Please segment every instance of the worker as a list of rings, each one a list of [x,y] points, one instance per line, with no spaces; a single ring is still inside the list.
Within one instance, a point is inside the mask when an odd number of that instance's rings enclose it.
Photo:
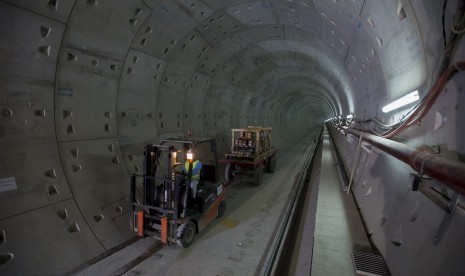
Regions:
[[[188,173],[190,164],[192,164],[192,172],[190,184],[192,198],[196,198],[197,191],[197,187],[199,183],[200,177],[200,172],[202,167],[202,163],[198,160],[197,159],[192,151],[193,150],[188,150],[187,154],[186,155],[186,161],[183,170]]]

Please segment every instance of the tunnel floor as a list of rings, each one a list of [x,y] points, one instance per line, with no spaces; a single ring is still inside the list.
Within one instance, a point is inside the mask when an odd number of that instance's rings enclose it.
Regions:
[[[296,177],[304,163],[306,155],[301,153],[309,152],[312,139],[305,139],[288,150],[280,150],[276,172],[272,174],[264,174],[263,184],[257,188],[248,183],[238,181],[229,186],[227,190],[225,215],[214,222],[196,236],[196,240],[190,247],[185,249],[175,246],[166,246],[154,251],[159,245],[155,239],[147,238],[140,240],[118,252],[80,271],[77,275],[124,275],[128,276],[141,275],[253,275],[263,258],[273,232],[277,224]],[[315,232],[312,275],[354,275],[350,255],[354,245],[369,246],[361,221],[351,195],[347,195],[342,192],[328,138],[325,134],[322,158],[322,166]],[[124,269],[129,263],[145,253],[151,256],[128,270]]]

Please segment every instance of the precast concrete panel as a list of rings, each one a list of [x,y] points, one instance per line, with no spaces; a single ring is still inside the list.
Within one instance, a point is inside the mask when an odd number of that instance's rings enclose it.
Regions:
[[[91,139],[117,137],[116,112],[116,105],[119,77],[117,73],[107,74],[96,69],[90,68],[92,65],[83,65],[63,62],[59,67],[60,69],[57,75],[55,105],[55,118],[57,129],[57,136],[59,141],[67,141]]]
[[[300,42],[306,45],[310,45],[316,48],[318,47],[318,42],[317,35],[315,34],[292,26],[284,25],[284,31],[285,39],[291,41],[295,41]],[[307,57],[302,60],[308,59],[308,57]]]
[[[258,122],[263,118],[264,108],[264,98],[260,96],[259,96],[255,98],[255,106],[254,110],[251,110],[251,113],[254,118],[254,121],[258,123],[255,124],[260,125]]]
[[[224,65],[225,61],[229,56],[226,57],[222,51],[215,50],[214,48],[210,48],[207,53],[201,56],[201,60],[197,63],[197,66],[196,71],[211,77],[214,77],[218,72]]]
[[[205,129],[213,129],[216,131],[219,118],[219,106],[222,92],[223,88],[215,87],[214,88],[211,84],[208,90],[208,91],[205,97],[204,106],[204,112],[202,113],[206,114],[205,125]]]
[[[294,3],[283,1],[275,1],[273,2],[279,19],[279,23],[285,25],[285,28],[292,27],[300,31],[311,34],[321,34],[321,21],[318,15],[314,4],[303,1],[299,3],[301,5],[295,5]],[[288,35],[286,30],[286,40]]]
[[[229,59],[224,61],[223,63],[218,70],[218,71],[212,81],[212,84],[218,86],[225,86],[228,84],[231,77],[232,72],[239,66],[239,62],[235,58],[231,58]]]
[[[186,68],[182,62],[169,62],[161,80],[162,84],[181,93],[185,93],[191,80],[192,76],[194,72],[194,67],[187,66]]]
[[[124,242],[136,234],[129,228],[130,203],[129,199],[130,185],[130,178],[127,170],[124,164],[119,142],[117,139],[108,138],[83,141],[69,142],[63,142],[59,144],[61,154],[66,175],[76,202],[78,205],[86,221],[102,245],[108,250]]]
[[[142,24],[150,14],[151,10],[141,0],[129,1],[120,0],[112,1],[92,1],[78,0],[71,15],[67,25],[67,30],[64,37],[63,44],[63,48],[74,48],[79,49],[104,60],[116,59],[120,62],[125,58],[129,47],[135,36]]]
[[[437,62],[441,55],[444,47],[444,40],[442,34],[442,20],[444,3],[436,1],[430,1],[426,6],[424,1],[418,0],[413,0],[409,2],[415,14],[414,15],[418,24],[418,28],[422,35],[422,39],[427,62],[429,68]],[[446,11],[444,14],[444,22],[449,22],[453,19],[447,16],[455,17],[456,12],[458,12],[457,5],[453,3],[446,5]],[[437,77],[433,74],[440,72],[434,72],[427,76],[427,81],[431,84],[432,78]],[[401,2],[398,7],[400,7],[399,14],[402,12],[403,6]],[[450,39],[450,34],[446,31],[446,39]],[[460,55],[456,53],[454,57],[460,59]],[[463,47],[458,46],[457,49],[463,49]],[[448,12],[451,12],[450,16]]]
[[[251,95],[250,98],[250,102],[246,113],[247,125],[257,125],[255,124],[256,116],[256,112],[258,107],[257,104],[257,100],[255,96]]]
[[[179,72],[185,72],[186,78],[191,76],[197,68],[201,68],[210,74],[210,72],[204,69],[205,64],[200,61],[206,58],[210,59],[209,55],[211,48],[208,44],[195,29],[193,31],[186,35],[180,43],[180,45],[171,58],[170,63],[170,73],[175,74],[179,74]]]
[[[195,73],[187,90],[186,95],[184,101],[184,114],[187,114],[189,116],[184,118],[184,125],[189,126],[193,136],[203,136],[203,128],[208,127],[208,123],[206,119],[207,115],[204,109],[205,96],[211,83],[211,78],[205,75],[199,73]],[[184,129],[185,133],[188,129]]]
[[[2,147],[0,154],[0,180],[1,184],[0,197],[0,219],[3,219],[68,199],[72,197],[61,164],[56,141],[50,137],[35,137],[32,135],[28,137],[34,137],[32,142],[17,140],[21,145],[21,147],[13,143],[1,141]]]
[[[439,146],[439,152],[455,160],[459,159],[460,153],[458,149],[465,139],[465,135],[461,134],[460,127],[457,127],[454,122],[462,122],[459,109],[457,103],[460,103],[461,88],[465,82],[456,77],[455,77],[450,80],[432,106],[429,113],[422,119],[422,124],[425,125],[427,133],[422,135],[419,132],[417,137],[422,136],[424,140],[416,139],[417,143],[409,145],[417,147],[424,145]]]
[[[155,10],[160,4],[163,0],[142,0],[146,5],[150,7],[150,9]]]
[[[273,3],[270,1],[262,1],[258,2],[251,2],[239,5],[234,6],[226,9],[227,13],[242,23],[242,24],[250,27],[259,25],[276,24],[278,23],[278,17],[275,11]]]
[[[5,1],[17,6],[28,10],[32,12],[58,21],[63,23],[67,22],[72,9],[76,1],[77,0],[64,0],[60,1],[40,0],[5,0]]]
[[[433,270],[431,275],[444,273],[444,275],[461,275],[465,274],[465,266],[464,266],[461,258],[457,258],[456,252],[465,252],[465,241],[456,237],[461,237],[465,228],[465,212],[463,208],[457,208],[454,213],[448,226],[445,230],[444,236],[437,246],[441,254],[445,256],[438,262],[433,254],[429,259],[425,259],[425,265],[417,268],[422,273],[426,272],[429,266],[427,264],[435,263],[437,264],[434,271]],[[441,209],[440,217],[441,221],[447,219],[449,214],[442,210]],[[439,217],[437,223],[430,229],[436,233],[441,229],[438,227]],[[424,251],[421,253],[425,254],[435,249],[430,243],[430,251]],[[435,259],[432,262],[427,262],[433,258]],[[426,215],[421,217],[426,220]],[[421,225],[422,220],[417,223]],[[458,202],[461,202],[459,203],[463,204],[463,200]],[[416,229],[422,228],[425,228],[421,226]],[[429,235],[428,239],[432,237]]]
[[[361,6],[355,6],[349,5],[349,1],[338,1],[338,3],[328,3],[325,1],[319,0],[315,2],[315,7],[318,11],[323,24],[321,24],[321,33],[320,38],[323,43],[331,40],[336,42],[341,47],[341,51],[345,54],[347,51],[347,46],[353,44],[358,43],[358,41],[352,41],[354,38],[356,33],[362,25],[362,23],[359,18],[360,10]],[[358,9],[356,11],[352,8]]]
[[[125,162],[130,173],[137,173],[142,167],[144,145],[150,143],[155,143],[157,135],[156,108],[158,89],[166,66],[166,62],[160,59],[136,50],[130,49],[124,65],[119,83],[117,103],[117,112],[116,116],[118,124],[118,135]]]
[[[377,116],[376,112],[380,109],[375,103],[383,99],[383,98],[386,93],[384,74],[381,64],[378,57],[372,49],[366,48],[350,48],[346,62],[347,70],[354,84],[353,91],[357,91],[354,95],[354,106],[362,115],[358,117],[370,117]]]
[[[384,105],[420,87],[426,79],[427,75],[427,69],[426,58],[421,34],[411,5],[405,2],[403,8],[407,17],[400,19],[397,14],[398,2],[392,2],[374,3],[368,2],[364,5],[360,18],[373,22],[372,25],[367,23],[366,29],[372,40],[375,47],[376,54],[378,54],[383,65],[384,75],[386,81],[387,97],[386,101],[379,103]]]
[[[159,134],[164,133],[170,133],[183,132],[183,122],[185,117],[183,103],[184,105],[185,92],[179,91],[167,86],[163,82],[160,86],[158,94],[157,107],[156,105],[157,130]]]
[[[241,65],[239,65],[236,69],[232,71],[230,82],[232,84],[245,89],[246,85],[242,86],[242,80],[246,81],[250,78],[252,77],[256,77],[255,71],[254,73],[252,69],[251,69]],[[247,81],[246,84],[248,83]]]
[[[208,5],[207,5],[200,0],[189,0],[191,1],[186,1],[179,3],[180,7],[184,10],[193,18],[198,22],[200,22],[211,16],[211,14],[215,11]]]
[[[170,62],[179,62],[184,61],[185,65],[191,67],[195,67],[199,61],[209,54],[212,49],[207,42],[200,34],[195,28],[189,33],[180,41],[180,45],[174,53]]]
[[[2,261],[6,254],[12,254],[13,258],[9,261],[0,265],[0,275],[64,275],[71,269],[88,261],[95,256],[104,252],[105,248],[99,243],[90,229],[73,199],[68,199],[12,217],[0,221],[0,229],[4,231],[5,237],[0,245]]]
[[[260,125],[268,126],[272,126],[273,115],[274,113],[273,106],[274,106],[271,101],[267,100],[265,100],[262,104],[260,109],[259,111]]]
[[[213,13],[210,17],[198,24],[196,28],[205,39],[214,47],[218,46],[220,42],[234,34],[245,27],[238,21],[225,12],[223,11]]]
[[[131,49],[128,54],[119,83],[118,99],[118,104],[117,108],[118,112],[118,132],[121,137],[125,137],[121,141],[123,146],[129,144],[142,142],[146,142],[156,136],[156,125],[155,121],[157,96],[158,90],[166,65],[165,61],[138,51]]]
[[[235,56],[241,65],[241,71],[253,70],[260,66],[269,61],[269,59],[266,52],[262,49],[254,45],[252,45],[239,51],[235,54]],[[242,32],[238,34],[241,36]],[[253,32],[251,31],[246,31],[249,32]]]
[[[136,36],[131,47],[135,49],[168,61],[172,55],[179,46],[179,42],[196,26],[196,21],[186,13],[185,9],[173,1],[164,1],[152,12],[140,29],[140,30]]]
[[[440,223],[446,212],[420,192],[410,191],[402,205],[402,211],[386,218],[384,226],[372,235],[373,240],[378,241],[382,239],[385,244],[383,254],[390,268],[392,274],[401,275],[441,275],[443,268],[453,264],[449,262],[447,265],[430,265],[435,264],[439,261],[434,255],[427,253],[436,250],[433,241],[435,233],[439,228]],[[449,244],[449,248],[444,253],[454,247],[463,247],[464,243],[457,240],[455,245]],[[415,262],[405,261],[407,259],[415,259]],[[453,273],[445,275],[461,275]],[[390,204],[386,202],[383,204]]]
[[[218,46],[212,49],[216,52],[214,52],[215,59],[222,61],[224,64],[228,62],[233,55],[240,50],[245,48],[248,47],[249,43],[241,38],[238,34],[238,32],[236,32],[236,33],[226,37],[217,45]]]
[[[230,139],[230,135],[231,137],[230,129],[232,126],[233,116],[239,112],[234,108],[238,107],[234,104],[237,87],[232,85],[227,85],[224,89],[221,98],[221,102],[219,106],[219,111],[222,121],[220,127],[226,130],[225,134],[226,133]]]
[[[252,102],[253,98],[253,96],[251,92],[247,90],[240,90],[239,92],[242,97],[241,102],[240,110],[240,114],[244,115],[244,117],[249,115],[248,114],[249,108]]]
[[[0,85],[2,89],[0,97],[0,142],[2,146],[0,153],[0,178],[2,183],[0,193],[0,220],[57,202],[71,197],[63,172],[60,161],[54,132],[53,109],[53,82],[59,46],[65,25],[58,22],[5,3],[0,3],[0,35],[7,43],[0,44],[0,58],[2,62],[0,66],[0,72],[1,76]]]
[[[215,9],[215,10],[219,10],[224,9],[229,7],[238,5],[243,3],[247,3],[251,1],[247,0],[202,0],[202,2]]]
[[[6,3],[0,3],[0,34],[4,43],[0,44],[2,62],[0,65],[0,73],[2,76],[2,81],[6,80],[16,82],[26,82],[41,86],[53,86],[57,58],[64,29],[64,25],[58,22],[11,5]]]

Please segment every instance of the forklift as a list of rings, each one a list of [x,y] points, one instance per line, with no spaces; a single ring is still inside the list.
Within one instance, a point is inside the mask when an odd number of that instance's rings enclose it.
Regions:
[[[131,180],[130,197],[132,202],[131,207],[132,215],[130,219],[131,228],[141,237],[152,236],[168,245],[174,244],[187,248],[193,243],[195,234],[202,230],[213,220],[222,216],[225,212],[224,191],[223,183],[219,178],[219,169],[217,157],[216,140],[212,138],[179,137],[163,139],[159,145],[146,144],[144,152],[144,166],[143,175],[131,174]],[[193,165],[195,159],[201,162],[200,178],[196,189],[191,188]],[[136,186],[142,185],[140,193]],[[140,195],[140,201],[136,192]]]

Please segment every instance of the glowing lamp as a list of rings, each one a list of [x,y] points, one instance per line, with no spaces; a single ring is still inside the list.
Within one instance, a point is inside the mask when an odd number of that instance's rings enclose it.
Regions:
[[[403,97],[402,97],[383,107],[382,110],[385,113],[392,111],[407,105],[416,101],[419,100],[419,95],[418,90],[416,90],[412,92]]]
[[[191,150],[189,150],[186,155],[187,160],[190,162],[194,161],[193,160],[193,154]]]

